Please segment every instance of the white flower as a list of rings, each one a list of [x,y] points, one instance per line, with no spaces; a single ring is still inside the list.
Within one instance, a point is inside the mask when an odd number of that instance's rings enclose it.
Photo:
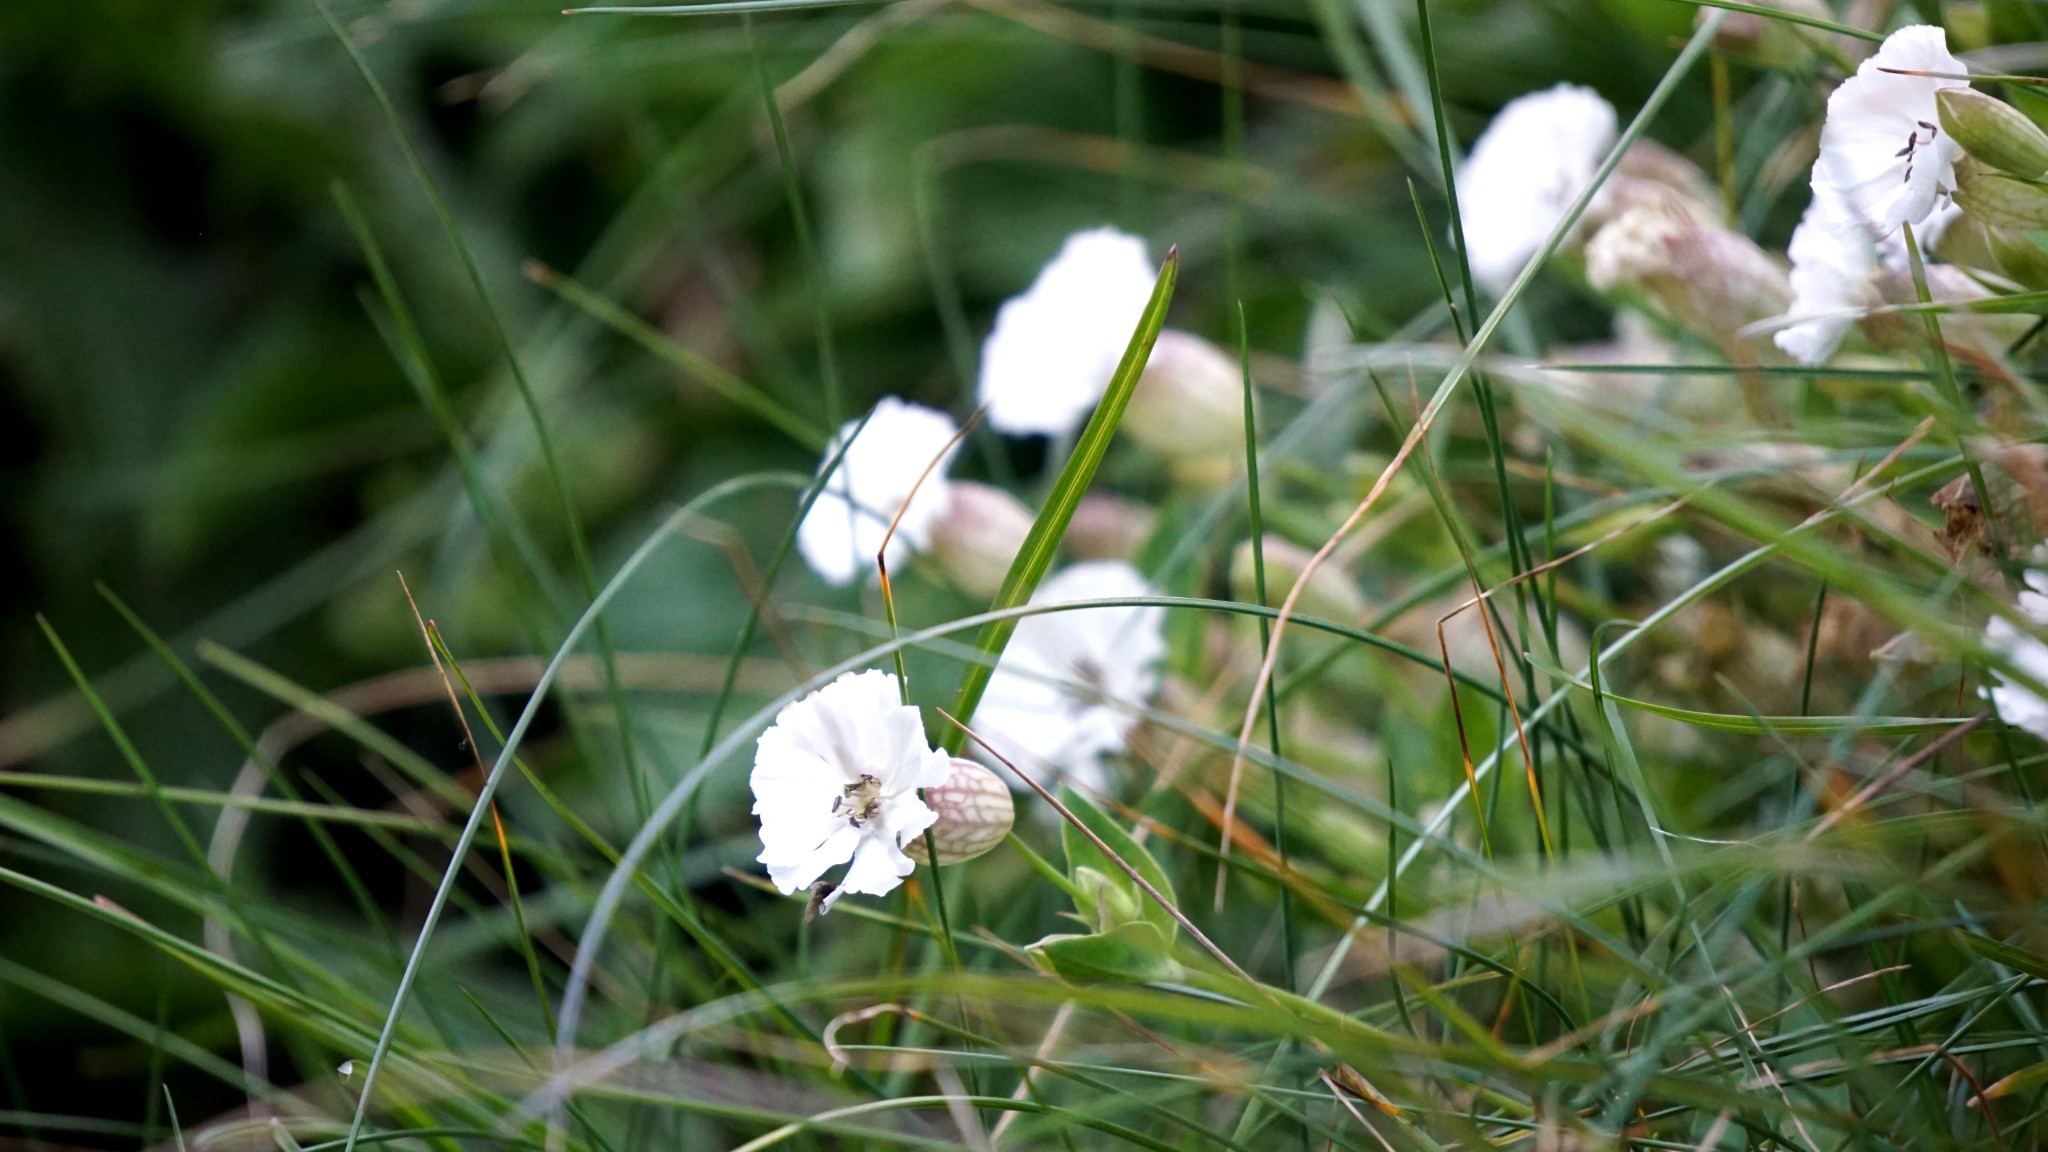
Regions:
[[[1865,308],[1875,301],[1874,281],[1879,251],[1863,225],[1853,216],[1839,195],[1816,180],[1813,198],[1792,236],[1787,252],[1791,261],[1790,281],[1794,297],[1787,315],[1798,322],[1775,333],[1774,342],[1786,354],[1811,367],[1829,360]]]
[[[1963,75],[1968,68],[1947,50],[1944,30],[1930,25],[1912,25],[1895,32],[1831,94],[1812,180],[1817,199],[1824,185],[1841,196],[1849,215],[1869,227],[1875,237],[1888,236],[1903,223],[1919,225],[1955,187],[1954,162],[1960,148],[1940,127],[1935,94],[1943,88],[1966,86],[1967,81],[1903,73],[1926,72]]]
[[[1614,107],[1588,88],[1564,84],[1517,98],[1505,105],[1477,140],[1455,178],[1468,259],[1476,282],[1498,296],[1537,252],[1574,201],[1588,188],[1602,159],[1617,137]]]
[[[1867,308],[1881,302],[1877,278],[1884,269],[1903,271],[1910,267],[1902,230],[1876,239],[1872,227],[1857,217],[1840,192],[1815,179],[1814,196],[1792,236],[1788,249],[1793,299],[1786,317],[1797,322],[1775,333],[1774,341],[1783,352],[1804,364],[1815,367],[1830,358]],[[1961,212],[1951,204],[1942,204],[1915,227],[1915,237],[1925,257]]]
[[[1158,686],[1157,664],[1166,652],[1163,607],[1097,607],[1036,615],[1020,620],[975,715],[975,730],[1004,757],[1030,771],[1050,766],[1083,786],[1100,787],[1104,781],[1103,757],[1122,752],[1136,719],[1131,710],[1146,704]],[[1076,563],[1042,582],[1030,600],[1035,604],[1156,595],[1142,575],[1128,563],[1113,560]]]
[[[1986,647],[2003,654],[2016,666],[2035,680],[2048,682],[2048,645],[2033,635],[2022,632],[2004,617],[1993,617],[1987,624],[1983,638]],[[2048,700],[2019,685],[2001,683],[1986,686],[1983,690],[2005,723],[2048,740]],[[2038,628],[2048,624],[2048,572],[2033,570],[2025,574],[2026,589],[2019,593],[2018,611]]]
[[[750,780],[764,849],[758,857],[779,889],[790,894],[810,886],[831,868],[847,863],[847,872],[823,904],[828,909],[844,891],[879,896],[892,891],[915,866],[902,849],[932,825],[936,816],[917,795],[917,789],[945,784],[950,771],[950,756],[927,745],[918,709],[901,703],[896,676],[872,670],[844,674],[827,686],[783,708],[759,740]]]
[[[991,427],[1008,434],[1063,436],[1077,426],[1092,410],[1105,391],[1149,301],[1156,275],[1142,239],[1105,227],[1071,234],[1026,292],[1005,302],[983,347],[978,395]]]
[[[845,585],[870,569],[899,507],[904,511],[886,557],[892,568],[928,545],[932,523],[948,505],[946,461],[940,458],[959,430],[954,421],[944,413],[889,397],[880,401],[863,429],[857,421],[843,425],[823,458],[828,463],[848,437],[860,430],[799,527],[796,545],[811,568],[833,585]]]

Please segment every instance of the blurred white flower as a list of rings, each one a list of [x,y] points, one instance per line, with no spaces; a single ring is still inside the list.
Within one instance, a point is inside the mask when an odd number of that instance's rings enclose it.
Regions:
[[[1870,236],[1838,194],[1815,179],[1814,196],[1792,236],[1787,252],[1791,261],[1790,282],[1794,296],[1787,315],[1798,322],[1775,333],[1774,343],[1789,356],[1811,367],[1829,360],[1865,308],[1875,301],[1873,281],[1877,268],[1878,251]]]
[[[1678,325],[1725,348],[1732,346],[1743,327],[1783,312],[1791,295],[1784,269],[1748,237],[1705,220],[1680,206],[1668,203],[1629,209],[1603,226],[1585,248],[1587,282],[1598,291],[1627,290]]]
[[[844,424],[825,453],[827,463],[857,428],[858,434],[800,525],[796,545],[810,567],[831,584],[845,585],[872,568],[892,520],[903,507],[903,517],[889,543],[887,559],[892,568],[929,544],[932,525],[948,505],[949,485],[945,477],[946,461],[940,458],[959,430],[954,421],[942,412],[889,397],[880,401],[863,429],[857,421]]]
[[[1475,280],[1490,293],[1499,295],[1538,251],[1575,199],[1590,185],[1602,158],[1617,138],[1615,109],[1590,89],[1562,83],[1545,91],[1524,95],[1505,105],[1477,140],[1455,178],[1469,263]]]
[[[1142,239],[1105,227],[1071,234],[1027,290],[1003,304],[983,348],[978,393],[991,428],[1011,435],[1065,435],[1089,415],[1108,385],[1150,298],[1156,274]]]
[[[1943,88],[1966,86],[1968,81],[1906,74],[1913,71],[1965,75],[1967,67],[1948,51],[1943,29],[1928,25],[1912,25],[1895,32],[1830,95],[1812,180],[1818,200],[1824,186],[1840,195],[1850,217],[1865,224],[1876,237],[1887,236],[1904,224],[1920,225],[1955,188],[1954,162],[1960,148],[1940,127],[1935,94]]]
[[[916,790],[945,784],[950,771],[950,756],[927,745],[919,710],[901,703],[896,676],[871,670],[845,674],[823,688],[785,707],[759,739],[750,780],[764,849],[758,858],[779,890],[790,894],[814,884],[828,869],[847,863],[847,872],[823,903],[827,910],[844,891],[880,896],[892,891],[915,867],[902,848],[923,834],[936,818]]]
[[[1020,620],[975,714],[974,730],[1004,757],[1029,771],[1050,766],[1079,786],[1100,788],[1106,780],[1102,758],[1122,752],[1137,719],[1130,710],[1145,705],[1159,685],[1158,663],[1166,653],[1163,607],[1095,607],[1030,616]],[[1077,563],[1043,581],[1030,600],[1034,605],[1157,594],[1140,573],[1129,564],[1114,560]]]
[[[1835,353],[1849,329],[1857,324],[1866,309],[1881,302],[1877,277],[1885,269],[1903,272],[1910,267],[1902,230],[1877,238],[1871,226],[1857,217],[1840,192],[1815,180],[1814,196],[1788,244],[1793,298],[1786,316],[1798,322],[1775,333],[1774,343],[1788,355],[1808,366],[1819,366]],[[1951,204],[1941,204],[1914,228],[1924,259],[1961,212]]]
[[[1994,616],[1987,625],[1982,639],[1986,647],[2002,654],[2021,670],[2038,681],[2048,682],[2048,646],[2032,634],[2021,632],[2010,620]],[[2048,700],[2017,684],[1995,683],[1983,689],[2005,723],[2048,740]],[[2048,625],[2048,571],[2030,570],[2025,575],[2026,588],[2018,596],[2018,611],[2038,629]]]

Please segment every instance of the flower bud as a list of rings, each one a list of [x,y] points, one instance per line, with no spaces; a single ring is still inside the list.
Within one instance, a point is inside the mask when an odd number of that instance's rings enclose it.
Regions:
[[[1826,35],[1816,28],[1806,27],[1759,12],[1701,8],[1695,24],[1719,14],[1723,19],[1712,43],[1715,50],[1742,58],[1764,69],[1775,71],[1787,70],[1809,59],[1814,54],[1814,44]],[[1757,6],[1791,14],[1830,20],[1833,16],[1820,0],[1764,0]]]
[[[1302,614],[1342,623],[1355,623],[1365,616],[1367,608],[1365,597],[1332,559],[1317,568],[1296,604],[1296,610]],[[1312,553],[1270,533],[1262,541],[1268,605],[1278,608],[1312,560]],[[1242,602],[1255,602],[1256,592],[1253,542],[1247,538],[1234,552],[1230,570],[1230,582],[1233,595]]]
[[[1735,344],[1738,331],[1747,325],[1783,313],[1792,299],[1787,273],[1747,236],[1698,220],[1687,213],[1641,207],[1625,213],[1603,227],[1586,248],[1586,279],[1596,290],[1633,292],[1679,325],[1726,348]]]
[[[1719,193],[1697,165],[1684,156],[1654,141],[1642,140],[1632,145],[1623,155],[1602,195],[1591,205],[1583,219],[1589,229],[1595,229],[1635,208],[1650,208],[1684,216],[1703,225],[1726,224],[1726,216]]]
[[[1959,308],[1940,318],[1943,339],[1951,348],[1993,359],[2002,358],[2005,348],[2025,331],[2031,321],[2026,315],[1980,312]],[[1995,295],[1959,267],[1942,263],[1926,263],[1922,267],[1930,301],[1941,304],[1962,305],[1989,300]],[[1858,324],[1865,338],[1882,349],[1911,350],[1924,346],[1925,329],[1919,316],[1901,313],[1872,312]],[[1915,305],[1921,299],[1909,269],[1887,266],[1881,267],[1875,280],[1881,300],[1891,305]]]
[[[1237,359],[1202,338],[1172,328],[1161,332],[1124,415],[1121,427],[1137,442],[1174,459],[1219,457],[1232,461],[1243,454],[1244,420],[1242,371]]]
[[[1119,878],[1114,881],[1106,874],[1097,869],[1083,866],[1075,869],[1072,877],[1079,891],[1076,902],[1079,909],[1085,914],[1092,912],[1093,927],[1099,932],[1109,932],[1125,924],[1142,920],[1142,909],[1136,897]]]
[[[993,596],[1001,586],[1035,519],[1029,509],[1008,492],[990,485],[968,481],[950,482],[947,505],[931,526],[929,552],[935,563],[963,590],[973,596]]]
[[[2023,286],[2035,290],[2048,289],[2048,250],[2025,235],[2002,229],[1986,227],[1982,230],[1989,251],[1999,270]]]
[[[1090,493],[1080,500],[1063,541],[1066,550],[1077,558],[1092,560],[1129,559],[1150,538],[1157,521],[1157,513],[1152,509],[1125,498],[1104,493]]]
[[[1955,203],[1968,215],[1991,227],[2026,231],[2048,228],[2048,187],[2026,180],[1999,174],[1980,164],[1958,163],[1956,167],[1957,185],[1954,195]]]
[[[1946,87],[1935,93],[1941,126],[1969,155],[2009,175],[2032,181],[2048,176],[2048,134],[2017,109],[1997,99],[1967,87]]]
[[[924,789],[924,801],[938,817],[930,830],[939,865],[951,865],[973,859],[992,849],[1008,835],[1014,822],[1014,806],[1010,791],[991,770],[973,761],[957,757],[952,760],[950,773],[944,783]],[[929,864],[922,836],[903,846],[904,852],[918,863]]]

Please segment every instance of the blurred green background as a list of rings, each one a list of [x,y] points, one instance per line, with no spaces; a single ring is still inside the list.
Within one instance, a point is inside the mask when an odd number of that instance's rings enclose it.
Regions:
[[[468,244],[545,412],[601,577],[678,502],[744,470],[811,470],[817,457],[522,276],[528,259],[558,269],[824,424],[826,346],[850,417],[888,393],[967,413],[976,346],[993,312],[1074,229],[1111,221],[1184,254],[1173,324],[1230,341],[1233,297],[1245,299],[1259,353],[1295,358],[1318,300],[1336,302],[1362,335],[1383,335],[1437,299],[1408,180],[1442,227],[1432,149],[1395,100],[1361,103],[1352,79],[1401,93],[1413,5],[1385,0],[1253,0],[1230,10],[1208,3],[913,0],[736,18],[565,17],[551,0],[334,0],[330,10],[381,80]],[[492,323],[391,129],[318,11],[305,0],[9,0],[0,10],[0,770],[130,778],[36,624],[41,613],[98,683],[166,783],[225,788],[242,756],[95,590],[102,582],[187,653],[208,638],[321,692],[424,662],[396,570],[465,658],[548,651],[587,598]],[[1563,79],[1591,84],[1628,114],[1666,67],[1694,9],[1642,0],[1447,0],[1436,28],[1454,129],[1468,138],[1507,97]],[[151,1108],[149,1048],[9,978],[0,979],[0,1105],[140,1120]],[[220,995],[153,956],[11,893],[0,895],[0,959],[52,973],[122,1008],[232,1049]],[[539,580],[488,548],[335,195],[362,205],[485,473],[543,561]],[[672,549],[612,612],[613,639],[625,652],[721,656],[745,601],[729,562],[714,548]],[[171,852],[170,832],[148,804],[26,790],[38,802],[117,837]],[[241,865],[309,902],[341,898],[287,834],[246,851]],[[748,495],[731,512],[756,560],[773,549],[791,515],[789,492]],[[776,88],[815,256],[808,260],[763,104],[762,79]],[[88,891],[97,881],[24,841],[0,836],[0,860]],[[1704,159],[1708,100],[1675,100],[1657,135]],[[1600,314],[1549,283],[1531,301],[1565,330],[1601,331]],[[453,728],[426,707],[392,729],[453,759]],[[179,1101],[202,1115],[238,1099],[216,1082],[174,1071]],[[252,731],[280,713],[275,701],[209,677]],[[1031,468],[1029,445],[984,452],[982,469]],[[371,879],[395,908],[408,896],[395,868]],[[148,907],[153,919],[197,933],[180,911]],[[353,750],[313,750],[349,767]]]

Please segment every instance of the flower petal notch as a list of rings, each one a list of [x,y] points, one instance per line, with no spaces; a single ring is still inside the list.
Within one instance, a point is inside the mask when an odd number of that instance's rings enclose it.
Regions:
[[[809,566],[829,583],[841,586],[853,583],[862,573],[876,571],[875,560],[888,540],[887,562],[893,569],[930,544],[933,525],[949,504],[949,484],[944,475],[959,429],[951,416],[888,396],[879,402],[863,426],[858,420],[844,424],[825,453],[821,474],[837,455],[840,459],[798,529],[797,547]],[[888,527],[902,510],[893,538]]]
[[[945,784],[951,772],[951,757],[927,744],[919,710],[901,703],[898,679],[892,674],[872,670],[844,674],[827,686],[784,707],[759,739],[750,780],[763,848],[758,858],[779,890],[789,895],[815,884],[827,871],[845,864],[846,872],[822,902],[826,910],[845,892],[885,896],[913,871],[915,862],[903,851],[938,819],[917,792]]]
[[[1590,186],[1601,161],[1618,136],[1615,108],[1588,87],[1564,84],[1516,98],[1503,107],[1477,140],[1455,179],[1467,256],[1475,281],[1493,296],[1502,293],[1539,250],[1576,199]]]
[[[991,427],[1004,434],[1064,436],[1081,424],[1104,394],[1151,296],[1157,274],[1143,239],[1106,227],[1071,234],[1027,290],[1002,305],[982,350],[978,395]]]
[[[1159,686],[1158,664],[1165,654],[1164,609],[1157,606],[1105,606],[1027,616],[1018,625],[975,713],[975,730],[998,754],[1031,770],[1049,766],[1080,787],[1100,789],[1106,781],[1104,758],[1124,752],[1137,710],[1146,704]],[[1114,560],[1077,563],[1044,580],[1030,599],[1036,605],[1156,595],[1156,591],[1131,564]]]

